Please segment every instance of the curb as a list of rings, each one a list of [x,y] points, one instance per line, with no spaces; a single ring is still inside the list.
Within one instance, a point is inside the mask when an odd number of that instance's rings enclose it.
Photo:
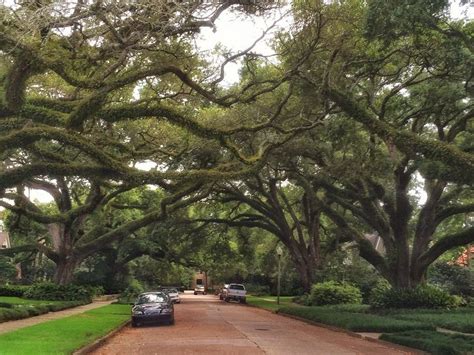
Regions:
[[[104,345],[107,340],[119,332],[124,328],[128,326],[131,322],[131,320],[126,320],[126,321],[110,332],[102,337],[96,340],[92,343],[84,346],[84,347],[78,349],[73,352],[73,355],[83,355],[88,354],[96,350],[103,345]]]
[[[271,312],[288,318],[289,318],[301,321],[308,324],[324,328],[333,331],[339,332],[357,338],[366,340],[375,343],[393,348],[399,350],[405,351],[411,354],[429,354],[421,350],[412,348],[382,340],[364,336],[360,334],[341,328],[313,321],[303,318],[296,316],[278,312]]]

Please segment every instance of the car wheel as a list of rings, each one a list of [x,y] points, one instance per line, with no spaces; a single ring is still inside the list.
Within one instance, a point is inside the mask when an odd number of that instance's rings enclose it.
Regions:
[[[247,303],[246,302],[246,300],[247,299],[244,298],[240,299],[240,303],[243,304]]]
[[[229,302],[231,300],[227,297],[223,300],[225,300],[225,302]]]
[[[172,319],[167,323],[170,325],[174,325],[175,321],[174,318]]]
[[[197,295],[197,292],[194,292],[194,295]]]
[[[132,319],[131,326],[135,328],[139,326],[139,323],[133,320]]]

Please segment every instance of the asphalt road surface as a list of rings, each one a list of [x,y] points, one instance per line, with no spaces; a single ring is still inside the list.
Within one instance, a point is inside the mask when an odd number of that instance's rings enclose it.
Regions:
[[[186,294],[181,297],[183,303],[175,305],[175,325],[144,326],[137,328],[127,327],[108,340],[104,345],[92,354],[115,354],[233,354],[350,354],[381,354],[385,355],[410,353],[396,347],[387,346],[308,324],[271,313],[267,311],[235,303],[225,303],[213,295],[200,295]]]

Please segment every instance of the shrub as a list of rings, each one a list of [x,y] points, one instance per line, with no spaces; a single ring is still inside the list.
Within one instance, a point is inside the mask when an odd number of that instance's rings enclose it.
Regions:
[[[5,296],[22,297],[24,293],[28,290],[30,286],[22,285],[0,285],[0,296]]]
[[[452,294],[460,295],[465,297],[474,296],[474,284],[472,281],[472,271],[465,267],[459,265],[440,262],[433,265],[430,269],[428,275],[429,282],[430,282],[446,290]]]
[[[298,304],[308,306],[310,305],[310,301],[309,294],[302,294],[304,295],[296,296],[293,298],[293,302]]]
[[[344,304],[360,304],[362,300],[362,296],[360,291],[358,288],[346,283],[338,283],[331,281],[326,282],[313,285],[311,291],[309,298],[311,305],[321,305]]]
[[[25,298],[41,300],[50,300],[71,301],[82,300],[91,302],[92,295],[91,291],[85,287],[81,286],[73,285],[59,285],[52,283],[42,283],[31,286],[24,294]]]
[[[459,299],[457,299],[442,289],[428,285],[424,285],[409,289],[402,289],[390,288],[386,289],[382,288],[376,288],[372,294],[370,300],[371,306],[375,308],[446,308],[458,306]]]
[[[119,303],[130,303],[135,301],[137,297],[140,293],[144,292],[144,288],[138,280],[132,279],[128,287],[123,291],[119,298]]]

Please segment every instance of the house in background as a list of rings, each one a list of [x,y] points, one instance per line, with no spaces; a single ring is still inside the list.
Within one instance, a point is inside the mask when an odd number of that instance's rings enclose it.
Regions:
[[[2,231],[0,231],[0,249],[4,249],[11,248],[11,244],[8,232]]]
[[[474,264],[474,245],[469,245],[458,258],[459,259],[456,259],[455,263],[461,266],[468,267],[472,267]]]
[[[203,271],[198,271],[200,272],[196,272],[193,276],[191,287],[193,289],[198,285],[202,285],[204,286],[206,290],[210,288],[212,288],[212,281],[210,277],[207,272]]]

